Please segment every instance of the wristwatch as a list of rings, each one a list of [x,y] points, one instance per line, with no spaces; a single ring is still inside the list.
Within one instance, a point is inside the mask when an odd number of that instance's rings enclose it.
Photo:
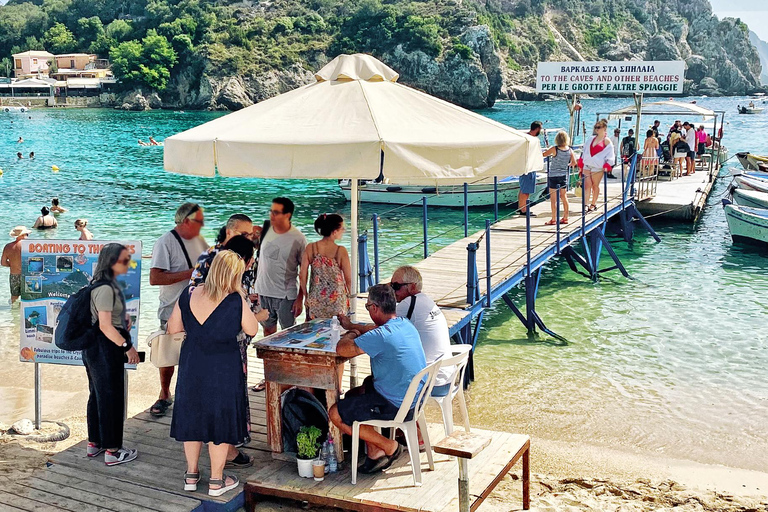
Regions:
[[[132,344],[125,340],[121,346],[122,349],[126,352],[132,348]]]

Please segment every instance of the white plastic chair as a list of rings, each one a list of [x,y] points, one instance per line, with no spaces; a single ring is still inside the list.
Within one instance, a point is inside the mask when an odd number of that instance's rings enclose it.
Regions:
[[[446,437],[452,433],[454,427],[453,422],[453,409],[452,404],[453,400],[457,395],[459,398],[459,406],[462,416],[464,425],[466,432],[470,432],[470,426],[467,408],[463,390],[464,377],[472,346],[467,344],[460,344],[456,345],[451,345],[452,358],[443,360],[441,367],[455,366],[455,370],[452,385],[449,392],[446,396],[440,397],[430,396],[429,398],[435,401],[441,409]]]
[[[391,428],[390,438],[394,439],[395,430],[399,428],[404,432],[411,462],[415,487],[421,485],[421,473],[417,423],[425,444],[426,452],[430,470],[434,470],[432,451],[423,410],[428,398],[432,391],[435,377],[441,365],[442,360],[438,359],[414,376],[408,388],[399,411],[393,420],[371,420],[360,422],[354,421],[352,427],[352,475],[351,482],[354,486],[357,480],[359,441],[359,430],[361,425],[369,425],[379,428]],[[426,376],[426,380],[419,393],[415,404],[412,418],[406,421],[405,419],[410,410],[410,406],[414,401],[419,384]]]

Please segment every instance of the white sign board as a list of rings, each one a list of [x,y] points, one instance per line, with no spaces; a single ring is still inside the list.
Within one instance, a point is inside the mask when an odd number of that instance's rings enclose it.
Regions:
[[[602,62],[538,62],[536,89],[538,93],[561,94],[598,94],[623,95],[639,93],[670,95],[675,94],[683,94],[683,89],[685,65],[684,61],[606,61]]]

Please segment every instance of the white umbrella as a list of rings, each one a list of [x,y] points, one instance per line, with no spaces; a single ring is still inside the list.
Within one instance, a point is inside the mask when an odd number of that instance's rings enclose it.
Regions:
[[[315,82],[167,138],[164,143],[164,168],[172,172],[208,176],[251,177],[293,179],[351,179],[351,263],[353,272],[357,272],[357,179],[374,179],[380,174],[380,154],[384,152],[383,173],[393,182],[404,184],[411,182],[422,183],[427,179],[463,178],[469,181],[482,177],[520,175],[543,168],[539,141],[534,137],[396,82],[399,74],[368,54],[338,56],[317,73]],[[352,294],[357,293],[358,279],[354,278]]]

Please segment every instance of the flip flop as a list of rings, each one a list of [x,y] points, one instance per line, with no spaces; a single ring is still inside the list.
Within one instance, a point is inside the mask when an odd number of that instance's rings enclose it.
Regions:
[[[261,382],[251,388],[252,393],[253,392],[261,392],[265,390],[266,386],[266,383],[263,379]]]
[[[558,223],[554,220],[550,220],[545,223],[545,225],[550,226],[557,224]]]
[[[173,401],[170,399],[165,400],[159,399],[150,407],[150,414],[154,417],[161,417],[165,416],[168,408],[172,405]]]
[[[253,466],[253,458],[246,455],[241,451],[238,451],[238,455],[233,459],[225,462],[225,468],[247,468]]]

